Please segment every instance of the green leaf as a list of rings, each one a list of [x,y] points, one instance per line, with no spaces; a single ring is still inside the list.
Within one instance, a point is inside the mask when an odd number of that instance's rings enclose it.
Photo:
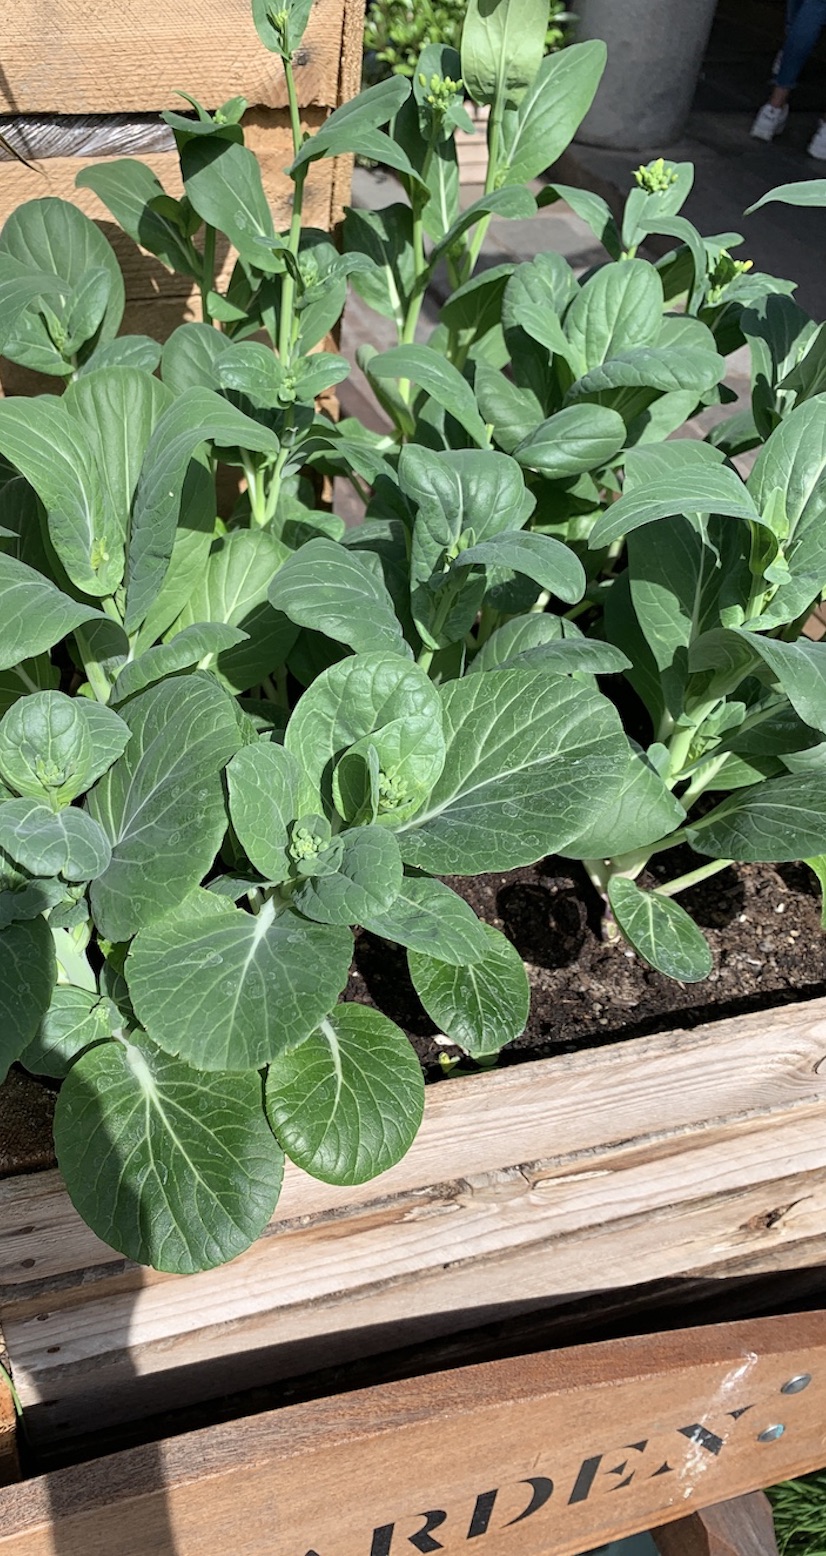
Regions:
[[[784,862],[800,860],[826,852],[826,773],[802,772],[768,779],[750,788],[736,792],[706,815],[686,828],[686,835],[692,847],[702,854],[745,862]]]
[[[477,445],[483,448],[487,446],[488,434],[477,408],[473,390],[455,366],[431,347],[420,345],[405,345],[392,348],[371,358],[370,373],[376,378],[407,379],[413,382],[454,417]]]
[[[356,151],[371,157],[370,145],[371,133],[394,117],[410,94],[410,83],[396,75],[391,77],[363,91],[330,114],[318,131],[306,141],[288,171],[293,178],[298,168],[320,157]]]
[[[204,1074],[158,1051],[152,1043],[134,1037],[96,1046],[75,1063],[61,1088],[55,1119],[55,1144],[61,1172],[74,1207],[100,1239],[136,1262],[175,1273],[192,1273],[221,1264],[240,1254],[264,1231],[278,1201],[284,1156],[271,1135],[261,1105],[260,1079],[257,1074]]]
[[[96,344],[110,342],[117,334],[123,314],[125,293],[123,278],[112,248],[97,225],[70,202],[50,197],[27,202],[15,208],[0,233],[0,255],[7,255],[32,270],[55,278],[66,303],[92,269],[105,269],[110,281],[110,291],[104,316],[97,333]],[[3,350],[10,359],[33,370],[64,377],[72,371],[72,365],[54,345],[43,317],[34,304],[19,319],[12,335],[6,339]]]
[[[240,446],[245,449],[275,455],[279,448],[277,437],[210,390],[196,387],[182,392],[160,419],[150,440],[135,498],[128,558],[126,629],[131,634],[144,620],[163,583],[174,543],[182,491],[191,457],[206,439],[220,446]]]
[[[150,374],[154,373],[161,359],[161,346],[148,336],[133,334],[119,337],[114,341],[98,347],[76,371],[75,382],[100,368],[118,366],[140,369]]]
[[[803,861],[815,874],[821,887],[821,927],[826,929],[826,854],[809,858]]]
[[[276,241],[272,216],[264,189],[259,160],[249,148],[218,136],[190,137],[180,152],[182,174],[186,194],[193,208],[204,221],[226,235],[242,257],[262,269],[276,268],[272,256],[256,238]]]
[[[438,874],[467,874],[516,868],[559,850],[581,832],[591,816],[594,794],[620,780],[627,767],[627,744],[614,711],[606,699],[582,683],[533,671],[497,670],[450,683],[440,689],[448,754],[444,767],[424,809],[398,833],[404,861]]]
[[[600,548],[642,526],[675,514],[708,513],[759,521],[759,513],[749,492],[737,473],[721,463],[722,455],[708,444],[694,443],[688,446],[684,441],[636,450],[627,457],[627,471],[633,474],[633,486],[596,521],[589,540],[590,547]]]
[[[56,277],[17,261],[9,255],[0,252],[0,350],[5,354],[7,342],[13,338],[16,327],[31,302],[43,297],[59,297],[64,290]]]
[[[644,891],[626,877],[613,876],[608,884],[608,896],[612,911],[625,937],[646,961],[666,976],[688,983],[701,981],[709,976],[713,965],[711,951],[701,931],[682,907],[671,899],[655,892]]]
[[[454,570],[473,565],[508,568],[531,579],[567,603],[575,603],[582,599],[586,583],[585,574],[579,559],[571,549],[551,536],[533,533],[518,532],[497,535],[460,553],[452,565]]]
[[[81,170],[75,178],[76,187],[91,189],[112,214],[119,225],[136,243],[158,257],[171,270],[200,279],[200,264],[191,244],[174,220],[164,212],[163,201],[169,199],[158,178],[146,164],[131,158],[107,159],[103,162]]]
[[[476,104],[492,104],[497,100],[501,106],[516,107],[535,78],[543,58],[549,11],[548,0],[498,0],[492,5],[489,0],[468,0],[461,35],[461,77],[466,92]]]
[[[818,395],[788,413],[761,449],[748,481],[748,491],[759,511],[768,518],[775,503],[780,503],[787,537],[779,536],[790,578],[771,591],[771,600],[760,610],[760,627],[764,630],[793,620],[819,598],[826,575],[826,427],[824,423],[825,395]]]
[[[536,178],[556,161],[569,144],[593,101],[606,61],[606,46],[598,40],[568,47],[543,59],[532,83],[515,112],[506,111],[504,116],[502,159],[509,183],[520,184]]]
[[[309,1035],[334,1004],[347,979],[353,944],[349,929],[308,922],[288,907],[278,912],[274,900],[266,901],[257,915],[242,911],[217,894],[196,889],[167,918],[138,933],[126,962],[126,978],[136,1014],[156,1043],[202,1070],[255,1070]]]
[[[67,388],[62,403],[82,430],[94,453],[94,461],[100,475],[106,516],[105,527],[118,537],[121,556],[129,535],[131,510],[142,466],[154,428],[173,399],[172,393],[149,373],[140,369],[121,366],[103,368],[84,376]],[[60,555],[60,547],[50,513],[50,532]]]
[[[272,579],[289,555],[286,546],[269,532],[239,529],[217,538],[189,593],[183,611],[174,625],[177,636],[183,627],[204,622],[225,623],[242,631],[246,639],[234,648],[224,649],[217,657],[217,674],[230,690],[242,691],[255,686],[285,662],[298,634],[297,627],[268,603],[268,589]]]
[[[59,983],[53,989],[50,1003],[34,1038],[20,1057],[20,1062],[32,1073],[63,1080],[80,1054],[91,1045],[111,1036],[110,1024],[106,1003],[95,991]]]
[[[584,373],[630,348],[655,345],[659,333],[664,302],[661,279],[653,266],[644,260],[633,259],[617,264],[607,264],[593,274],[575,296],[565,319],[565,333]]]
[[[261,41],[271,52],[276,52],[289,59],[300,44],[308,22],[311,9],[312,0],[252,0],[253,21]],[[279,18],[279,24],[275,26],[273,18],[277,14]]]
[[[297,758],[281,746],[260,741],[255,744],[244,746],[232,759],[227,769],[231,821],[239,840],[251,863],[271,882],[285,882],[290,876],[291,859],[288,853],[293,822],[318,810],[320,801]]]
[[[622,387],[651,388],[663,394],[685,390],[695,392],[698,398],[721,380],[725,372],[725,359],[716,353],[689,346],[651,346],[628,349],[586,373],[569,389],[567,399],[572,400],[613,391]]]
[[[297,908],[313,921],[326,925],[354,925],[362,922],[365,916],[381,913],[390,907],[401,889],[402,877],[402,862],[396,837],[384,827],[366,824],[338,834],[335,853],[337,867],[333,872],[313,875],[296,886],[293,899]],[[319,862],[324,863],[324,854]]]
[[[219,384],[217,366],[222,356],[233,348],[232,339],[210,325],[202,323],[187,323],[178,327],[163,345],[161,370],[163,381],[176,395],[194,387],[216,389]]]
[[[606,201],[589,190],[555,182],[546,186],[537,199],[540,209],[561,199],[587,225],[594,235],[603,245],[613,261],[621,258],[622,244],[616,222]]]
[[[594,674],[607,674],[627,669],[629,662],[625,655],[608,643],[582,638],[574,624],[543,612],[517,617],[503,624],[486,641],[468,666],[468,674],[513,667],[540,668],[555,674],[568,674],[578,671]]]
[[[410,206],[396,202],[377,210],[347,209],[343,226],[344,253],[366,254],[373,262],[373,268],[355,273],[352,279],[352,287],[370,308],[403,326],[408,301],[412,293],[416,275],[413,242],[413,218]]]
[[[119,673],[112,691],[112,701],[120,702],[169,675],[174,674],[197,665],[201,669],[214,668],[214,663],[222,652],[245,641],[246,633],[222,623],[203,623],[184,628],[168,642],[148,650],[124,666]]]
[[[453,966],[417,951],[408,951],[408,962],[414,987],[427,1012],[444,1034],[473,1057],[481,1057],[495,1052],[521,1034],[527,1021],[530,1001],[528,978],[520,956],[504,935],[486,924],[483,928],[487,943],[485,955],[470,966]]]
[[[601,406],[569,406],[545,420],[513,449],[513,456],[520,465],[540,472],[550,479],[564,479],[582,472],[597,469],[611,460],[623,448],[626,438],[626,427],[622,417],[614,410]]]
[[[796,642],[787,642],[740,629],[734,629],[738,639],[752,651],[753,656],[765,663],[803,721],[818,730],[826,733],[826,645],[801,638]]]
[[[19,794],[50,803],[54,807],[67,804],[95,782],[122,753],[130,737],[129,727],[110,709],[82,698],[71,698],[57,691],[45,691],[32,694],[15,702],[0,722],[0,775]]]
[[[496,443],[509,455],[524,438],[526,427],[535,426],[542,420],[544,413],[543,405],[530,389],[516,385],[500,371],[483,362],[477,362],[475,366],[475,389],[480,411],[486,423],[492,426]]]
[[[468,904],[442,882],[425,877],[404,877],[398,896],[384,912],[361,918],[362,927],[376,935],[456,966],[478,962],[485,955],[487,947],[484,927]]]
[[[801,207],[826,207],[826,179],[809,179],[779,186],[769,191],[756,202],[746,209],[745,215],[751,214],[766,204],[773,201]]]
[[[317,677],[299,701],[286,728],[285,748],[299,759],[313,788],[322,794],[328,810],[333,811],[333,770],[344,754],[360,743],[373,743],[381,756],[386,749],[391,777],[407,777],[413,805],[418,809],[437,779],[444,760],[441,697],[422,668],[394,654],[354,655],[330,667]]]
[[[338,641],[346,643],[357,652],[393,652],[411,657],[411,651],[406,643],[389,593],[379,573],[357,552],[347,550],[334,541],[318,538],[309,541],[286,561],[269,585],[269,597],[272,604],[299,625],[313,628]]]
[[[430,255],[431,272],[438,263],[457,243],[461,237],[486,216],[495,216],[503,219],[526,220],[536,213],[536,202],[530,191],[522,187],[507,187],[484,193],[464,209],[456,218],[440,241],[434,245]]]
[[[46,804],[27,798],[19,798],[0,802],[0,847],[34,876],[52,877],[61,874],[69,881],[87,881],[95,879],[105,871],[111,859],[111,848],[103,829],[86,813],[71,806],[56,813]]]
[[[133,734],[124,754],[105,775],[86,799],[89,810],[111,841],[113,851],[110,866],[91,889],[92,911],[103,936],[121,942],[178,905],[208,870],[221,843],[226,826],[221,771],[242,742],[233,702],[208,675],[196,673],[154,685],[134,698],[122,712]]]
[[[4,1080],[12,1063],[19,1059],[35,1035],[49,1004],[56,975],[54,945],[51,933],[45,919],[38,917],[28,922],[12,924],[0,930],[0,1084]]]
[[[580,835],[559,850],[563,857],[582,859],[605,859],[643,849],[667,836],[682,825],[686,814],[684,807],[641,753],[631,751],[628,756],[626,771],[609,792],[596,796],[592,815]]]
[[[0,451],[29,480],[46,508],[51,541],[73,584],[84,593],[100,596],[111,594],[120,586],[124,567],[124,514],[115,515],[108,503],[92,440],[64,403],[49,395],[28,399],[20,397],[0,402]]]
[[[404,1156],[415,1138],[424,1110],[424,1085],[420,1065],[408,1040],[398,1027],[378,1012],[356,1004],[340,1004],[299,1047],[286,1050],[271,1064],[267,1077],[266,1106],[274,1132],[292,1160],[320,1181],[345,1185],[359,1184],[384,1172]]]

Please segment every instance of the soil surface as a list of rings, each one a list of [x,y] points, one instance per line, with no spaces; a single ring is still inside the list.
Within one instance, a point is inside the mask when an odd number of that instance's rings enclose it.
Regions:
[[[734,866],[680,894],[679,900],[703,930],[713,952],[714,966],[709,978],[698,984],[680,984],[649,968],[624,942],[608,943],[602,937],[601,902],[580,864],[550,857],[536,865],[508,873],[447,880],[483,918],[506,934],[524,958],[531,985],[531,1008],[526,1033],[502,1050],[499,1063],[518,1062],[705,1022],[826,994],[826,936],[820,924],[820,889],[813,874],[803,864]],[[404,951],[361,931],[346,998],[377,1006],[408,1031],[430,1080],[443,1074],[438,1056],[460,1053],[442,1040],[412,988]],[[644,886],[672,879],[704,861],[684,847],[658,856],[638,881]]]

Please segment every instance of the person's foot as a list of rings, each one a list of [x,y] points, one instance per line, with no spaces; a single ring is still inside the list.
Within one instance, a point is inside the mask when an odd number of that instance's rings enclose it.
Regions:
[[[808,155],[819,160],[826,160],[826,120],[821,120],[807,148]]]
[[[787,105],[776,107],[767,102],[759,111],[752,125],[750,133],[752,137],[765,142],[769,142],[782,132],[787,122],[789,110]]]

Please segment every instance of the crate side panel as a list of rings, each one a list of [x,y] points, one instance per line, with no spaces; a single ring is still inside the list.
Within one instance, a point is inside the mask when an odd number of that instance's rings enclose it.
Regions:
[[[182,108],[181,87],[212,110],[233,96],[242,95],[253,105],[285,107],[287,100],[281,61],[262,46],[253,27],[249,0],[165,0],[164,4],[145,5],[139,0],[126,0],[114,9],[96,0],[18,0],[5,17],[2,72],[0,76],[0,112],[12,115],[137,113]],[[349,0],[315,0],[295,68],[299,102],[331,108],[337,105],[343,40],[359,25],[363,8]]]
[[[322,1399],[131,1450],[0,1493],[0,1552],[18,1556],[137,1556],[149,1547],[161,1556],[257,1556],[264,1550],[335,1552],[345,1556],[422,1544],[427,1531],[438,1529],[424,1549],[457,1552],[482,1535],[485,1556],[519,1556],[528,1541],[536,1556],[566,1556],[818,1466],[824,1453],[826,1316],[819,1312],[794,1321],[769,1319],[588,1346],[471,1367]],[[810,1389],[783,1396],[783,1385],[801,1370],[812,1374]],[[760,1433],[779,1420],[786,1430],[769,1442],[760,1442]]]

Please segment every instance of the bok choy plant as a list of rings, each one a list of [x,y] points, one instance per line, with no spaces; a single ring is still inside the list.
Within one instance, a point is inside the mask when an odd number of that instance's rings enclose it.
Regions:
[[[256,158],[244,142],[242,101],[166,116],[177,142],[185,195],[174,200],[140,161],[113,159],[80,175],[133,240],[199,288],[204,316],[161,342],[119,333],[125,296],[119,268],[98,228],[70,204],[48,198],[20,207],[0,233],[0,347],[10,360],[51,375],[59,392],[0,402],[0,1074],[16,1061],[60,1085],[54,1130],[58,1160],[75,1205],[98,1235],[133,1259],[184,1273],[230,1260],[262,1232],[277,1203],[285,1157],[326,1182],[355,1185],[396,1163],[417,1134],[425,1088],[408,1037],[382,1013],[345,998],[357,926],[406,949],[413,987],[441,1033],[485,1061],[524,1029],[530,996],[525,968],[510,941],[479,919],[443,878],[519,868],[555,853],[583,860],[611,911],[605,922],[659,969],[686,981],[708,972],[709,950],[674,894],[729,860],[807,858],[819,869],[826,850],[824,650],[799,634],[826,581],[823,335],[791,300],[792,287],[732,258],[736,234],[704,240],[681,213],[693,170],[657,161],[640,170],[619,222],[595,196],[550,183],[538,203],[566,198],[604,245],[605,261],[579,279],[558,255],[477,271],[487,221],[536,211],[529,184],[564,150],[597,90],[604,52],[593,43],[544,56],[548,1],[469,3],[460,52],[428,45],[412,80],[387,80],[339,108],[311,138],[301,128],[293,66],[310,0],[253,0],[259,37],[283,62],[291,113],[293,204],[289,230],[277,232]],[[364,342],[360,359],[388,419],[385,433],[331,417],[316,402],[348,372],[329,344],[350,287],[396,326],[397,344],[381,353]],[[397,174],[400,199],[382,212],[348,211],[341,245],[301,222],[306,179],[316,160],[356,152]],[[460,211],[454,140],[466,94],[490,107],[488,187],[473,207]],[[748,344],[754,364],[752,407],[723,419],[705,441],[672,438],[700,408],[727,405],[726,355]],[[700,859],[689,875],[651,891],[636,885],[648,859],[685,839]],[[320,502],[322,476],[347,478],[366,502],[363,522],[348,530]],[[427,343],[415,340],[424,293],[442,261],[453,288]],[[219,517],[215,482],[228,466],[243,490]],[[652,232],[677,246],[654,264],[643,253]],[[215,256],[230,246],[234,268],[221,282]],[[733,461],[758,450],[747,481]]]

